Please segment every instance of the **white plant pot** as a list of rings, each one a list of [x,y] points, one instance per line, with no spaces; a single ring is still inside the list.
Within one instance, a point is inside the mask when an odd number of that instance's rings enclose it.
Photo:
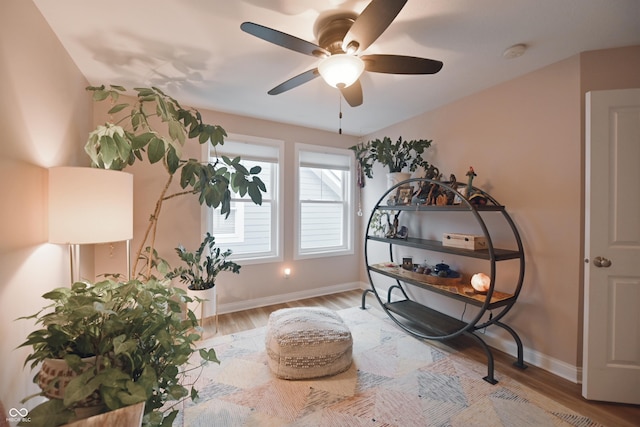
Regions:
[[[199,302],[195,301],[186,304],[191,311],[193,311],[199,321],[217,315],[217,287],[215,286],[206,290],[191,290],[187,288],[187,293],[193,300],[196,297],[206,301]]]
[[[400,182],[411,178],[411,173],[403,172],[394,172],[392,173],[387,173],[387,187],[388,189],[392,187]]]

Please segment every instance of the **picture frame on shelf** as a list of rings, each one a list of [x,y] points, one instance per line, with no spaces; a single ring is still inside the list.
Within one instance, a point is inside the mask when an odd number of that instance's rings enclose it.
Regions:
[[[402,186],[397,189],[396,194],[396,205],[410,205],[413,194],[413,186],[408,185],[406,186]]]

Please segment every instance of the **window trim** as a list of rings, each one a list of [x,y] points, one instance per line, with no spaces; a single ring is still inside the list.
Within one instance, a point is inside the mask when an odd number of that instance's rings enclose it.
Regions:
[[[353,255],[355,235],[354,236],[355,218],[354,209],[355,203],[354,164],[354,157],[348,149],[300,143],[295,143],[295,157],[294,178],[295,182],[294,207],[294,260]],[[348,170],[344,170],[349,173],[345,182],[345,197],[347,197],[346,204],[343,214],[345,225],[344,237],[345,241],[343,248],[337,249],[333,248],[325,249],[317,248],[312,251],[301,251],[301,211],[300,188],[301,179],[300,174],[301,161],[300,156],[300,151],[305,152],[315,152],[321,154],[329,154],[345,156],[348,160]]]
[[[277,230],[272,234],[273,244],[273,251],[269,254],[248,257],[231,255],[230,259],[238,262],[244,265],[280,262],[283,260],[284,223],[283,202],[284,170],[284,141],[280,140],[246,135],[229,133],[225,139],[225,142],[231,142],[244,143],[252,145],[263,145],[268,146],[277,150],[277,173],[276,177],[277,181],[276,188],[272,189],[273,194],[271,200],[272,206],[272,224],[275,224]],[[213,219],[214,209],[203,204],[201,211],[201,231],[203,235],[207,232],[212,232]],[[202,144],[202,157],[208,161],[211,156],[212,147],[208,144]],[[217,148],[220,157],[224,151],[224,146]],[[240,203],[251,203],[250,201]]]

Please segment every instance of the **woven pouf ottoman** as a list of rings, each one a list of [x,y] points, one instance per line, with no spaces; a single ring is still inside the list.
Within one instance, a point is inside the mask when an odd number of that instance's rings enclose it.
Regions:
[[[274,375],[283,379],[307,379],[333,375],[346,371],[352,363],[352,350],[353,342],[351,332],[338,314],[331,310],[318,307],[283,308],[271,313],[268,321],[266,335],[266,348],[269,366]]]

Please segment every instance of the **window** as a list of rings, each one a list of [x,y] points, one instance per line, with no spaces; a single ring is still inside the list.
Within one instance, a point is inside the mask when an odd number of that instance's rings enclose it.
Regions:
[[[280,199],[282,177],[280,163],[283,151],[283,142],[252,137],[229,135],[222,146],[218,146],[209,153],[209,161],[215,161],[215,157],[224,155],[231,158],[241,156],[242,164],[249,169],[254,166],[259,166],[263,169],[259,175],[268,189],[263,195],[262,205],[255,205],[247,194],[243,197],[232,193],[231,211],[228,217],[220,214],[220,208],[206,208],[206,230],[211,232],[223,249],[230,249],[234,252],[231,257],[234,260],[265,262],[280,260],[282,256],[280,247],[282,238]]]
[[[331,256],[353,253],[353,223],[352,202],[353,186],[352,182],[353,156],[349,150],[301,144],[296,144],[296,157],[297,167],[296,258]]]

